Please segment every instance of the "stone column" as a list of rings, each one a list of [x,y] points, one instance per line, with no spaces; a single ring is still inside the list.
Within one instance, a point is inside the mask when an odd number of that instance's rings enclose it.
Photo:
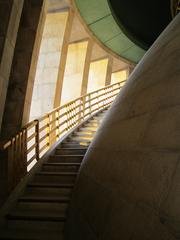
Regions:
[[[2,120],[4,109],[5,102],[9,80],[14,51],[16,40],[21,14],[23,4],[24,0],[17,1],[15,0],[0,0],[0,102],[1,100],[0,109],[0,130],[1,128]]]
[[[14,55],[12,65],[9,82],[6,100],[4,114],[3,118],[1,136],[1,140],[6,139],[15,134],[22,126],[22,122],[24,106],[25,99],[27,87],[29,73],[31,64],[32,54],[34,46],[36,34],[43,2],[43,0],[35,0],[37,1],[29,0],[25,0],[23,8],[16,42]]]
[[[27,87],[25,100],[24,107],[22,124],[23,126],[29,122],[30,112],[32,102],[32,98],[35,80],[35,78],[37,67],[38,60],[40,49],[41,42],[44,28],[47,11],[47,1],[45,0],[43,5],[37,31],[36,38],[34,46],[33,52],[30,69],[29,74],[28,83]]]
[[[113,58],[110,56],[109,55],[108,62],[108,63],[106,75],[105,86],[112,84],[111,83],[112,68],[113,64]]]
[[[88,44],[87,49],[85,61],[83,74],[83,78],[81,90],[81,96],[86,94],[87,92],[88,80],[89,74],[90,64],[92,52],[93,44],[92,40],[88,40]]]

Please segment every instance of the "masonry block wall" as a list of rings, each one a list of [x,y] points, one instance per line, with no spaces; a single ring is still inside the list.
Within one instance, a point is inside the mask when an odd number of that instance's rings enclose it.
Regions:
[[[90,240],[100,239],[103,240],[127,240],[131,239],[136,240],[171,240],[180,238],[180,140],[180,28],[180,13],[157,40],[131,75],[124,88],[121,92],[108,112],[85,157],[74,193],[66,228],[67,239]]]

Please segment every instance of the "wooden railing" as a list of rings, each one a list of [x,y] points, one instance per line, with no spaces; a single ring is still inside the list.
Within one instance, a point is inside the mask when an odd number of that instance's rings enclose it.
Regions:
[[[40,118],[33,121],[28,124],[18,133],[13,138],[8,141],[2,146],[3,150],[7,152],[7,158],[13,165],[17,170],[16,174],[23,172],[29,171],[32,167],[47,151],[56,141],[71,129],[93,114],[101,109],[108,107],[111,104],[123,85],[124,85],[125,81],[121,81],[123,82],[116,83],[97,90],[80,97],[66,104],[55,109],[51,112]]]

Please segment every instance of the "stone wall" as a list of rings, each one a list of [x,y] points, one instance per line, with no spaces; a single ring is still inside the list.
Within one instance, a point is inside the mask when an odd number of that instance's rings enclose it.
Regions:
[[[67,239],[90,240],[100,239],[103,240],[131,240],[171,240],[180,238],[180,157],[180,26],[180,13],[157,40],[138,65],[125,86],[109,110],[86,155],[81,169],[75,189],[66,227]]]

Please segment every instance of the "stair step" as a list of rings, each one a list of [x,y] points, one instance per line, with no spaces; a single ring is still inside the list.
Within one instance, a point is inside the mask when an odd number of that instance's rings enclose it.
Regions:
[[[93,119],[98,120],[100,120],[101,121],[105,114],[104,112],[103,114],[94,116]]]
[[[81,164],[79,163],[63,163],[59,162],[61,163],[46,163],[42,165],[42,167],[41,171],[58,171],[56,172],[61,171],[71,171],[76,172],[78,171]]]
[[[94,133],[89,131],[82,131],[78,132],[74,133],[75,134],[71,136],[74,137],[78,137],[76,136],[83,137],[91,137],[92,138],[94,136],[95,132]]]
[[[62,163],[64,162],[61,162],[57,163],[44,163],[43,165],[51,166],[49,165],[58,166],[80,166],[80,163],[76,163],[72,162],[68,163],[70,162],[66,162]]]
[[[41,183],[50,184],[67,183],[74,183],[76,179],[77,173],[71,172],[38,172],[34,177],[32,181],[34,183]]]
[[[94,118],[90,120],[89,119],[88,123],[94,123],[92,124],[96,123],[95,124],[97,123],[99,125],[101,121],[100,119]]]
[[[73,136],[66,139],[68,140],[65,141],[69,142],[74,143],[83,143],[89,145],[91,142],[93,138],[94,137],[82,137],[78,136],[80,137]]]
[[[72,192],[72,187],[74,186],[68,187],[54,187],[38,186],[34,186],[28,185],[23,194],[22,197],[30,198],[36,196],[38,198],[51,198],[66,197],[70,197]]]
[[[70,172],[44,172],[46,171],[42,172],[41,171],[37,173],[36,172],[36,176],[76,176],[77,174],[78,173]]]
[[[70,200],[70,198],[66,197],[55,197],[51,198],[53,197],[32,196],[31,197],[29,196],[23,196],[19,198],[18,201],[19,202],[39,202],[43,203],[43,202],[47,203],[45,202],[50,203],[68,203]]]
[[[75,142],[71,143],[72,142],[67,142],[63,141],[65,142],[61,143],[61,147],[66,148],[82,148],[83,147],[87,149],[87,148],[89,144],[87,143],[81,143],[83,142],[79,143]]]
[[[77,140],[81,142],[82,141],[86,141],[84,142],[89,141],[91,141],[93,139],[93,135],[83,134],[79,134],[81,135],[74,135],[72,136],[67,140],[72,139],[74,142],[74,140],[77,141]]]
[[[84,144],[82,143],[86,144],[90,144],[90,143],[92,139],[92,137],[86,137],[86,138],[75,136],[70,136],[72,137],[68,137],[64,143],[71,143],[78,144],[76,143],[80,144]]]
[[[35,216],[23,215],[10,214],[6,216],[8,217],[7,218],[11,220],[23,220],[32,221],[30,220],[34,221],[32,220],[37,221],[37,220],[40,221],[51,221],[60,222],[60,221],[64,222],[66,219],[66,217],[64,216],[38,216],[40,215]]]
[[[54,202],[48,201],[50,202],[44,201],[40,201],[42,202],[36,201],[34,201],[35,199],[32,201],[18,201],[14,208],[12,210],[10,214],[8,214],[7,218],[10,219],[22,219],[26,220],[30,219],[32,220],[53,221],[54,218],[56,222],[57,221],[60,220],[60,221],[65,219],[65,215],[67,210],[69,200],[68,202]],[[33,199],[28,199],[31,200]]]
[[[99,124],[94,122],[87,122],[89,123],[85,123],[87,124],[83,126],[91,127],[95,127],[97,129],[99,126]]]
[[[86,126],[88,127],[85,126],[80,128],[79,127],[79,132],[84,131],[86,131],[94,133],[97,131],[97,128],[90,127]]]
[[[51,221],[47,220],[42,222],[41,220],[29,219],[15,219],[11,218],[7,220],[7,225],[6,229],[9,231],[12,230],[19,231],[26,230],[24,231],[29,231],[29,230],[33,232],[36,231],[43,231],[43,232],[47,230],[62,232],[64,228],[64,221]]]
[[[61,162],[76,163],[81,163],[82,159],[83,159],[84,155],[60,155],[57,154],[55,155],[50,156],[49,160],[48,158],[48,162]]]
[[[32,182],[28,184],[27,187],[36,188],[49,188],[53,189],[52,188],[56,189],[67,188],[72,189],[74,186],[74,184],[64,183],[52,184],[51,182],[50,184],[46,183],[34,183]]]
[[[60,147],[58,148],[57,148],[55,152],[56,154],[67,155],[84,155],[86,153],[87,149],[86,147],[82,148],[64,148]]]

